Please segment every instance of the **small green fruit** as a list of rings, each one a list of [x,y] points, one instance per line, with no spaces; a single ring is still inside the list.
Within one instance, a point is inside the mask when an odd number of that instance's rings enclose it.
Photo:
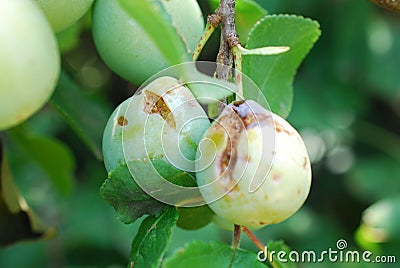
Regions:
[[[301,207],[308,195],[311,182],[311,172],[310,163],[305,146],[299,134],[290,124],[280,117],[266,110],[254,101],[230,103],[205,134],[199,145],[196,166],[196,177],[202,195],[217,216],[218,221],[254,228],[283,221],[292,215]],[[210,184],[214,187],[202,187]]]
[[[24,121],[36,112],[46,103],[53,91],[57,82],[60,69],[60,58],[55,37],[53,32],[48,22],[40,9],[34,1],[30,0],[0,0],[0,115],[0,131],[16,125]]]
[[[65,30],[79,20],[88,10],[91,6],[95,0],[35,0],[39,5],[45,14],[53,29],[57,33]]]
[[[94,41],[97,49],[101,57],[111,70],[125,79],[135,84],[139,85],[156,73],[170,66],[165,56],[161,52],[158,47],[166,44],[156,44],[152,38],[148,35],[142,25],[128,14],[120,5],[117,0],[97,0],[94,7],[92,26]],[[171,39],[176,40],[177,45],[181,48],[180,58],[176,59],[177,63],[191,61],[191,55],[196,47],[203,30],[204,24],[201,10],[195,0],[157,0],[150,1],[154,10],[161,19],[165,20],[171,29],[172,34]],[[156,29],[160,29],[158,24],[145,26]],[[149,16],[144,9],[144,15]]]
[[[103,137],[103,149],[105,165],[108,173],[118,165],[134,159],[150,159],[161,158],[170,163],[176,168],[187,171],[194,171],[194,162],[197,145],[204,133],[208,128],[210,124],[209,120],[202,108],[193,96],[189,89],[179,83],[177,79],[166,76],[155,80],[143,88],[141,92],[120,104],[112,114],[107,124]]]

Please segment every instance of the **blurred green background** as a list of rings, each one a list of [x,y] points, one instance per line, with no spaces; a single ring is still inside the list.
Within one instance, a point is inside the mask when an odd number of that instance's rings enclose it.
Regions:
[[[313,164],[313,182],[310,195],[304,207],[289,220],[256,232],[257,236],[265,243],[271,239],[283,239],[293,250],[335,250],[338,239],[346,239],[349,250],[371,250],[376,255],[395,255],[400,264],[400,32],[400,15],[386,11],[366,0],[355,1],[345,0],[305,0],[301,1],[257,0],[271,14],[285,13],[301,15],[319,21],[322,31],[322,36],[301,67],[294,83],[294,107],[288,119],[302,134]],[[103,165],[71,129],[56,110],[56,105],[49,105],[24,124],[1,135],[15,182],[31,208],[38,216],[45,227],[55,227],[58,235],[48,240],[22,242],[0,249],[0,267],[125,267],[129,256],[130,244],[139,224],[125,225],[118,221],[113,210],[99,195],[99,188],[107,175]],[[98,135],[102,133],[101,126],[115,107],[133,93],[137,85],[131,85],[110,72],[96,53],[92,40],[88,15],[76,25],[59,36],[60,46],[63,51],[63,69],[73,80],[71,87],[79,87],[93,106],[98,118],[104,118],[99,124]],[[214,224],[197,231],[186,231],[176,228],[168,252],[169,254],[193,239],[208,241],[219,239],[230,243],[231,233],[219,230]],[[51,180],[52,171],[47,170],[25,149],[34,143],[44,147],[43,158],[51,158],[51,152],[59,152],[63,157],[54,160],[54,167],[59,167],[64,176],[61,181]],[[366,267],[365,263],[326,263],[300,264],[299,267]],[[202,60],[213,60],[218,47],[218,37],[214,37],[202,55]],[[247,238],[243,238],[242,247],[257,251]],[[392,264],[370,263],[367,267],[398,267]],[[199,1],[206,15],[210,11],[207,1]]]

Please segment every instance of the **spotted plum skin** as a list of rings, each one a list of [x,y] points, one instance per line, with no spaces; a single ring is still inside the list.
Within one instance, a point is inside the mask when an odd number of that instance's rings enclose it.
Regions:
[[[244,226],[255,229],[263,226],[280,222],[291,216],[302,206],[308,195],[311,183],[311,170],[309,158],[304,144],[298,132],[284,119],[266,110],[255,102],[250,100],[245,102],[228,105],[216,121],[205,134],[198,148],[198,157],[200,161],[196,162],[196,175],[198,186],[205,186],[215,181],[214,187],[201,187],[200,190],[204,198],[217,216],[218,222],[222,222]]]
[[[23,122],[35,113],[46,103],[53,91],[57,83],[60,69],[60,57],[55,37],[53,32],[43,13],[34,1],[30,0],[0,0],[0,118],[0,131],[9,128]]]
[[[106,126],[103,136],[103,149],[104,161],[107,171],[111,171],[119,165],[131,160],[140,159],[150,159],[161,158],[170,163],[180,170],[194,171],[194,161],[197,145],[205,131],[209,128],[210,124],[207,116],[188,88],[180,84],[178,80],[172,77],[165,76],[156,79],[144,87],[142,91],[121,103],[113,112]]]

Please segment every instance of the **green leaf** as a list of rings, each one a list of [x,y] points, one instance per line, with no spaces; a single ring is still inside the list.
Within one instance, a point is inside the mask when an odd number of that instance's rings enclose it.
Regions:
[[[248,35],[252,28],[254,24],[267,14],[267,11],[260,6],[259,4],[252,0],[237,0],[235,8],[235,16],[236,28],[239,35],[240,40],[244,45],[247,40]],[[212,10],[214,10],[218,7],[220,0],[209,0]]]
[[[160,193],[159,189],[162,185],[159,180],[164,179],[174,184],[187,187],[194,187],[197,185],[194,175],[175,168],[163,158],[156,158],[154,159],[139,159],[131,160],[126,163],[120,165],[115,169],[109,173],[109,178],[105,181],[100,190],[102,196],[109,204],[113,206],[117,213],[120,220],[126,223],[131,223],[146,214],[151,215],[157,215],[164,211],[168,206],[147,194],[138,184],[132,176],[131,171],[137,180],[144,180],[139,184]],[[172,195],[177,195],[174,193],[168,193]]]
[[[24,128],[24,125],[9,130],[8,133],[12,139],[18,146],[20,153],[29,159],[31,162],[36,164],[46,175],[56,189],[61,193],[65,195],[70,193],[73,189],[75,185],[75,178],[74,174],[75,166],[75,161],[72,153],[68,147],[57,139],[50,137],[41,136],[30,134],[28,128]]]
[[[11,171],[3,153],[2,143],[0,138],[0,246],[6,246],[22,240],[41,239],[45,239],[53,237],[55,234],[55,228],[44,229],[40,221],[28,206],[24,198],[20,194],[13,180]]]
[[[132,177],[128,168],[125,164],[119,166],[109,173],[109,177],[100,188],[101,195],[109,204],[113,206],[117,213],[119,219],[123,222],[128,224],[133,222],[145,214],[152,215],[158,215],[166,210],[168,206],[154,199],[141,189],[140,187]]]
[[[174,227],[179,216],[175,207],[171,207],[158,217],[153,216],[149,216],[144,220],[140,226],[137,234],[132,243],[132,247],[130,255],[130,267],[140,268],[142,267],[146,268],[159,267],[161,263],[162,258],[166,251],[172,235],[172,227]]]
[[[158,171],[160,176],[173,183],[182,186],[189,187],[193,187],[198,186],[195,179],[195,175],[175,168],[169,163],[162,158],[156,159],[151,159],[151,163],[148,161],[134,161],[129,163],[131,169],[134,162],[135,164],[134,169],[137,170],[136,176],[146,177],[146,180],[156,179],[148,176],[150,175],[148,171],[150,168],[154,168]]]
[[[256,24],[250,33],[246,48],[251,49],[269,46],[286,46],[291,47],[289,51],[280,55],[270,56],[248,55],[243,55],[243,73],[250,77],[261,90],[268,102],[272,111],[282,117],[286,118],[291,110],[293,94],[293,81],[297,70],[303,60],[319,37],[321,33],[317,22],[297,16],[283,15],[267,15],[260,22]],[[261,97],[255,91],[246,91],[246,80],[244,80],[244,94],[247,99],[252,99],[264,103],[258,99]]]
[[[234,252],[233,248],[225,244],[214,241],[210,243],[207,243],[199,241],[194,241],[186,245],[184,249],[180,249],[172,256],[167,259],[162,267],[165,268],[184,268],[188,267],[195,268],[218,268],[223,267],[240,268],[244,267],[261,268],[265,268],[266,266],[257,260],[257,255],[253,252],[240,249],[237,249],[234,259],[232,259]]]
[[[267,247],[268,251],[269,254],[273,252],[274,252],[274,254],[272,258],[272,262],[269,261],[271,260],[268,260],[272,267],[275,268],[296,268],[296,265],[292,262],[291,262],[289,258],[289,254],[291,250],[283,241],[269,241],[266,247]],[[285,260],[284,262],[280,261],[277,257],[278,252],[285,252],[285,254],[283,258]]]
[[[100,160],[102,159],[101,144],[103,131],[107,122],[109,114],[107,110],[100,106],[94,101],[87,96],[84,95],[78,85],[65,73],[61,72],[58,85],[50,101],[51,104],[61,113],[72,128],[81,138],[93,152],[96,157]]]
[[[178,207],[179,217],[177,222],[177,226],[183,229],[190,230],[196,230],[201,228],[205,226],[212,221],[212,220],[214,213],[207,205],[202,205],[204,206],[194,207]]]
[[[143,29],[154,42],[171,65],[179,64],[182,60],[182,44],[170,24],[167,23],[160,14],[157,13],[155,5],[156,3],[146,0],[140,1],[122,0],[118,0],[119,3],[135,21],[141,25]],[[158,7],[159,9],[163,7]]]

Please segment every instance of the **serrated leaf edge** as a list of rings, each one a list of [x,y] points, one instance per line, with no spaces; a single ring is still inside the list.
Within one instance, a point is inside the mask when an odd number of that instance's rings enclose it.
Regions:
[[[320,25],[317,21],[310,18],[307,18],[300,15],[288,14],[273,14],[271,15],[267,14],[254,25],[250,31],[248,35],[248,38],[246,44],[249,41],[255,29],[260,24],[264,21],[268,19],[274,19],[287,18],[291,18],[302,19],[310,22],[316,25],[319,33],[316,40],[313,40],[313,44],[314,43],[318,40],[318,38],[321,34]]]

